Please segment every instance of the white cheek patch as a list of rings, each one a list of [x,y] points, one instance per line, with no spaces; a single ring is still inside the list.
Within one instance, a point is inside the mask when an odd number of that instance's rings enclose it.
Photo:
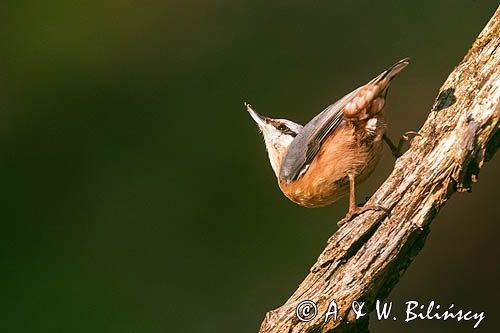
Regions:
[[[288,147],[293,140],[295,138],[289,135],[281,135],[280,138],[281,138],[283,142],[285,147]]]
[[[272,133],[264,132],[264,139],[270,162],[273,169],[277,177],[279,175],[279,171],[281,160],[294,138],[292,136],[284,134],[280,134],[276,135],[276,132]]]
[[[376,118],[372,118],[368,120],[366,125],[365,128],[368,132],[373,133],[375,132],[377,125],[377,120]]]

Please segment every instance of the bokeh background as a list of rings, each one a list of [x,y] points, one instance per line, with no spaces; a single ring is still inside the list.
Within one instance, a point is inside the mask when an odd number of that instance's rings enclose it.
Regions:
[[[0,160],[2,226],[0,252],[0,332],[256,332],[266,312],[282,304],[304,278],[347,208],[346,200],[324,209],[305,209],[292,204],[279,192],[258,130],[244,110],[243,101],[251,102],[260,113],[305,123],[322,108],[369,79],[402,57],[410,56],[413,62],[393,83],[386,108],[394,139],[404,131],[420,129],[440,86],[497,8],[497,1],[477,0],[429,1],[183,1],[37,1],[3,0],[0,8]],[[389,297],[400,309],[406,300],[431,301],[487,313],[478,332],[494,332],[499,292],[499,188],[498,157],[485,166],[471,194],[455,194],[434,222],[425,247]],[[450,321],[378,322],[372,318],[372,332],[472,332],[473,323]],[[370,195],[391,171],[393,160],[387,150],[375,174],[358,191],[359,198]]]

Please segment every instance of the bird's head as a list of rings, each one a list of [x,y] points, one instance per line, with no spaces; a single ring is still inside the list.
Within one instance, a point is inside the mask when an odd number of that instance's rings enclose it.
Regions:
[[[287,151],[290,144],[298,133],[299,133],[303,126],[286,119],[273,119],[259,115],[247,102],[245,105],[247,110],[258,126],[263,135],[270,162],[274,172],[277,177],[279,176],[281,161]]]

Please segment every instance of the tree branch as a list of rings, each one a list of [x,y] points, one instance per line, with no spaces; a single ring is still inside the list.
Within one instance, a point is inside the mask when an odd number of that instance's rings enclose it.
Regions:
[[[352,301],[365,302],[365,309],[373,311],[375,301],[385,299],[424,244],[430,224],[440,209],[454,192],[469,191],[485,161],[491,158],[500,144],[499,118],[500,113],[500,6],[460,64],[455,68],[441,88],[433,108],[427,120],[412,143],[411,148],[397,161],[393,172],[367,203],[388,208],[388,213],[381,211],[368,211],[342,226],[330,239],[308,275],[284,305],[267,313],[259,332],[326,332],[335,328],[335,332],[368,332],[368,319],[356,321],[351,308]],[[342,320],[328,320],[325,324],[325,316],[319,315],[309,322],[300,322],[295,313],[297,305],[304,300],[314,301],[317,305],[318,314],[325,314],[332,299],[338,304],[338,315]]]

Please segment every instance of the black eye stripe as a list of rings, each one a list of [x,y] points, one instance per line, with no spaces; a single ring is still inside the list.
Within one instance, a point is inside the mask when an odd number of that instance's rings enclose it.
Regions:
[[[295,137],[297,134],[285,125],[283,125],[279,127],[278,130],[282,131],[283,134],[289,135],[293,137]]]
[[[270,122],[276,129],[280,131],[284,134],[294,137],[298,134],[297,133],[284,124],[273,120],[270,120]]]

